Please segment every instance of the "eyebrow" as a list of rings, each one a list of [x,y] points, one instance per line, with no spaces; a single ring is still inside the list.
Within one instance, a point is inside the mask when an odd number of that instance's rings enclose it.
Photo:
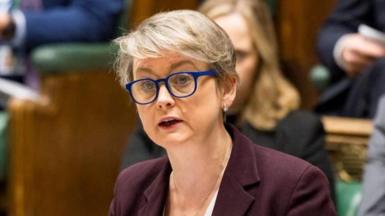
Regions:
[[[152,73],[154,72],[150,69],[145,67],[139,67],[134,71],[139,72],[143,72]]]

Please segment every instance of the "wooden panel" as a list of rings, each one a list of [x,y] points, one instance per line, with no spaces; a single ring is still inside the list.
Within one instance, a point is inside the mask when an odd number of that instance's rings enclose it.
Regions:
[[[120,88],[112,73],[102,72],[93,72],[71,73],[61,75],[43,77],[42,94],[47,98],[37,103],[17,100],[13,100],[10,105],[11,120],[10,171],[10,184],[9,189],[10,215],[17,216],[62,216],[107,215],[109,204],[112,198],[113,186],[119,170],[120,160],[128,135],[133,127],[135,120],[133,107],[129,103],[127,94]]]
[[[370,135],[373,131],[373,125],[372,121],[368,119],[349,118],[341,117],[325,116],[321,118],[325,128],[325,130],[330,134],[337,134],[355,136],[364,136],[366,137]]]
[[[309,71],[318,61],[316,55],[316,51],[315,46],[317,34],[321,25],[330,12],[334,5],[336,0],[313,1],[305,0],[292,0],[288,1],[284,0],[280,0],[277,6],[276,21],[277,25],[278,37],[280,48],[280,53],[285,73],[298,89],[301,94],[304,108],[311,108],[316,102],[318,95],[309,78]]]
[[[322,119],[326,134],[326,147],[331,157],[339,179],[346,181],[357,180],[361,180],[363,170],[363,166],[366,160],[367,148],[369,139],[373,131],[373,124],[371,120],[367,119],[346,118],[338,117],[324,116]]]
[[[133,13],[131,25],[134,26],[138,25],[141,21],[150,16],[158,12],[162,11],[166,11],[176,9],[196,9],[198,5],[197,0],[185,0],[181,1],[175,0],[164,0],[160,1],[152,0],[141,0],[137,1],[133,1],[133,8],[132,13]]]

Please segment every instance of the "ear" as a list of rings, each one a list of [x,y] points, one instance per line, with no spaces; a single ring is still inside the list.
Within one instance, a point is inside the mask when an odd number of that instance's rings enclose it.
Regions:
[[[231,76],[226,82],[223,87],[222,104],[223,108],[228,108],[231,106],[235,99],[237,91],[237,84],[238,84],[236,76]]]

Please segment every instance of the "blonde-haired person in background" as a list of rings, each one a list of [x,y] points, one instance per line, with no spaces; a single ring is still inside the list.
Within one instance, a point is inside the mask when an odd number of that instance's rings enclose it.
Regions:
[[[118,177],[109,215],[113,216],[192,215],[219,215],[223,216],[262,215],[302,215],[336,215],[334,207],[327,188],[327,179],[318,168],[302,160],[274,150],[256,145],[233,126],[224,123],[224,114],[232,104],[236,95],[238,75],[235,71],[235,55],[231,41],[223,30],[212,21],[197,11],[181,10],[157,14],[147,19],[134,31],[118,39],[119,51],[117,70],[122,85],[126,87],[137,109],[144,130],[152,141],[166,150],[167,156],[138,163],[125,169]]]
[[[276,149],[301,158],[320,168],[328,178],[333,199],[335,199],[334,178],[329,158],[324,146],[325,133],[320,118],[309,112],[299,110],[300,100],[298,92],[281,73],[279,63],[276,38],[270,11],[264,0],[207,0],[201,6],[199,10],[217,23],[229,36],[234,45],[237,61],[236,70],[240,78],[240,86],[236,100],[228,113],[235,115],[235,122],[241,130],[245,134],[257,144]]]

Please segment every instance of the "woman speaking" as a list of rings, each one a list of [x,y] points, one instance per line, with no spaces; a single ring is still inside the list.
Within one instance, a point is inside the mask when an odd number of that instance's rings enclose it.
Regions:
[[[110,207],[110,216],[201,215],[235,216],[248,215],[336,215],[329,193],[327,180],[320,170],[306,162],[288,155],[256,145],[232,126],[224,124],[224,115],[236,96],[238,80],[235,70],[235,53],[230,40],[224,31],[206,17],[198,12],[186,10],[158,13],[144,21],[136,30],[116,40],[119,45],[119,53],[117,63],[117,70],[121,83],[128,91],[132,99],[137,105],[137,109],[143,128],[152,141],[166,150],[167,156],[138,163],[122,171],[117,180],[114,197]]]

